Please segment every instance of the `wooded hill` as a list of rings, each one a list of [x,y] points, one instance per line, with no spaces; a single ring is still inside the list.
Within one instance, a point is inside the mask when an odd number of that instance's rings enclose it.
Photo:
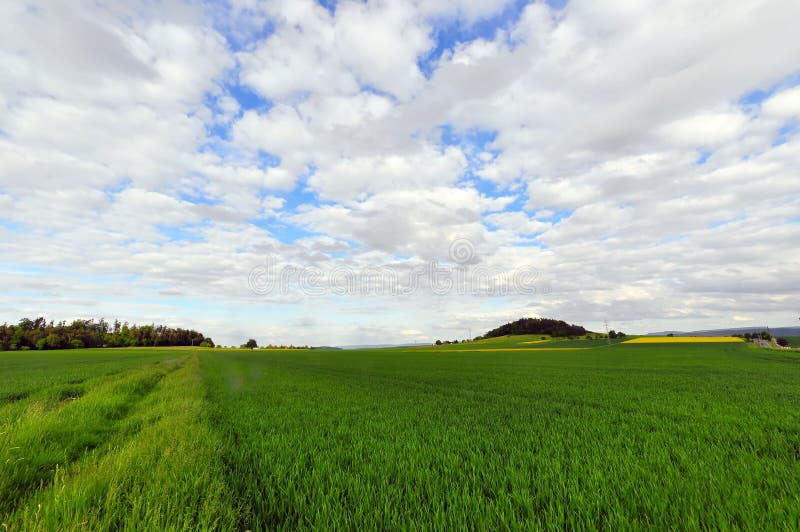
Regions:
[[[482,338],[490,338],[511,335],[521,335],[534,334],[549,335],[555,337],[581,336],[587,333],[584,327],[572,324],[559,320],[544,318],[525,318],[503,325],[486,333]]]

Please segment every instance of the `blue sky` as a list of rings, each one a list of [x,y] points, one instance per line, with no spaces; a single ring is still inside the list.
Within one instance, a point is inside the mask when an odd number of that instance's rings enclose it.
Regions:
[[[798,240],[800,81],[800,44],[794,37],[800,6],[787,0],[746,9],[712,0],[606,4],[588,1],[321,2],[298,0],[261,3],[138,3],[100,8],[94,3],[5,3],[0,12],[0,69],[16,73],[0,84],[0,267],[7,279],[0,320],[43,314],[50,318],[101,317],[196,327],[229,345],[254,336],[261,342],[351,344],[426,341],[480,331],[521,316],[550,316],[600,329],[604,321],[630,332],[788,323],[800,283],[797,252],[784,244]],[[338,273],[362,280],[381,270],[393,281],[433,268],[448,269],[465,293],[438,294],[432,278],[422,273],[412,294],[334,293]],[[288,279],[286,289],[262,293],[254,289],[266,263],[274,266],[267,276]],[[535,269],[540,286],[535,295],[513,284]],[[318,294],[299,289],[309,278],[318,281]],[[487,282],[508,288],[502,296],[487,293]],[[687,46],[673,46],[676,30]],[[713,28],[702,21],[717,12]]]

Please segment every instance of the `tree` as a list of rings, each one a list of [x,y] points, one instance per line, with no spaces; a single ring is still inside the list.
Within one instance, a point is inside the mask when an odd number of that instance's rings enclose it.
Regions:
[[[609,338],[613,339],[617,338],[617,334],[613,329],[611,330],[610,330],[608,334]]]
[[[442,345],[442,341],[437,339],[435,342],[435,345],[439,346]]]
[[[241,347],[245,348],[254,349],[258,347],[256,340],[251,338]]]
[[[47,349],[60,349],[64,347],[64,343],[62,338],[56,334],[52,333],[47,335],[45,339]]]
[[[789,342],[786,338],[780,337],[776,339],[776,342],[779,346],[784,347],[789,347],[790,343]]]

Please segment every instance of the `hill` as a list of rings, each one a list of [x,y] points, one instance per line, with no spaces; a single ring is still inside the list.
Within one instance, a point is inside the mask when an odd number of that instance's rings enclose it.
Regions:
[[[668,331],[649,333],[646,336],[665,336],[672,333],[675,336],[731,336],[735,334],[741,334],[768,331],[775,337],[782,336],[791,337],[800,336],[800,327],[782,327],[770,328],[765,325],[760,327],[751,327],[731,328],[708,330],[703,330],[687,332],[683,331]]]
[[[525,318],[508,323],[486,333],[483,338],[491,338],[510,335],[548,335],[554,337],[583,336],[587,333],[585,327],[567,323],[561,320],[550,319],[546,318]]]

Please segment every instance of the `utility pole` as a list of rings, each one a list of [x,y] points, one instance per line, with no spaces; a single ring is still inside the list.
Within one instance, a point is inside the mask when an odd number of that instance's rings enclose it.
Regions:
[[[610,339],[608,326],[607,319],[605,319],[604,322],[605,326],[605,330],[607,338],[607,342],[610,346]]]

